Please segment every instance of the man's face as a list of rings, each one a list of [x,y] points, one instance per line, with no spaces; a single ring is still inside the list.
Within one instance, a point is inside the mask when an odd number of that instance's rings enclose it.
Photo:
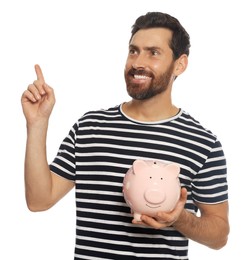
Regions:
[[[129,45],[129,52],[125,68],[125,78],[128,94],[134,99],[141,100],[148,99],[167,90],[173,76],[174,63],[173,58],[173,54],[168,44],[172,36],[172,32],[170,30],[162,28],[152,28],[150,29],[139,30],[133,37]]]

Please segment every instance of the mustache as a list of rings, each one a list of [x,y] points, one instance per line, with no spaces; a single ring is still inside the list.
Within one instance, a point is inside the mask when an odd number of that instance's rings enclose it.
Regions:
[[[128,71],[128,75],[135,76],[133,75],[138,75],[150,77],[154,78],[154,77],[153,73],[147,71],[143,69],[136,69],[132,68]]]

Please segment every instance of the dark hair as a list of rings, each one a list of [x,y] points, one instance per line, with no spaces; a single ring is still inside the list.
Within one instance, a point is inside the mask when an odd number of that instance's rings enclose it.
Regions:
[[[149,12],[137,18],[133,26],[132,27],[131,36],[130,40],[131,40],[133,36],[137,31],[141,29],[158,28],[165,28],[170,29],[173,33],[171,42],[168,43],[173,52],[173,57],[175,60],[181,56],[183,54],[189,55],[190,41],[190,37],[189,35],[177,19],[173,17],[168,14],[159,12]]]

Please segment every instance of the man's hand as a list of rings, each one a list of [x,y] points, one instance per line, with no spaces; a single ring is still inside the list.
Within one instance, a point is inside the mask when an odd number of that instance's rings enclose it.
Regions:
[[[155,217],[151,217],[146,215],[142,215],[141,217],[141,221],[140,222],[133,220],[132,223],[137,224],[146,225],[152,227],[156,229],[160,229],[165,227],[172,226],[178,219],[183,210],[184,210],[184,206],[186,202],[187,198],[187,192],[186,188],[182,188],[180,198],[175,208],[175,209],[170,212],[158,212],[156,216]]]
[[[24,114],[28,125],[31,125],[38,122],[43,121],[48,121],[54,105],[55,103],[55,98],[53,89],[46,84],[44,78],[42,71],[39,65],[35,65],[35,71],[37,76],[37,80],[35,80],[32,85],[31,83],[21,96],[21,102]]]

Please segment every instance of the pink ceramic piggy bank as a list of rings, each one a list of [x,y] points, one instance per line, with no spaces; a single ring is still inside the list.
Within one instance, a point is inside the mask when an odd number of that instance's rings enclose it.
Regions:
[[[136,160],[131,168],[127,172],[124,178],[123,185],[123,192],[125,200],[128,205],[131,209],[135,220],[140,221],[141,215],[142,214],[154,217],[158,211],[163,211],[167,212],[173,210],[180,196],[180,184],[178,176],[180,171],[179,165],[174,163],[169,164],[165,164],[161,162],[149,160]]]

